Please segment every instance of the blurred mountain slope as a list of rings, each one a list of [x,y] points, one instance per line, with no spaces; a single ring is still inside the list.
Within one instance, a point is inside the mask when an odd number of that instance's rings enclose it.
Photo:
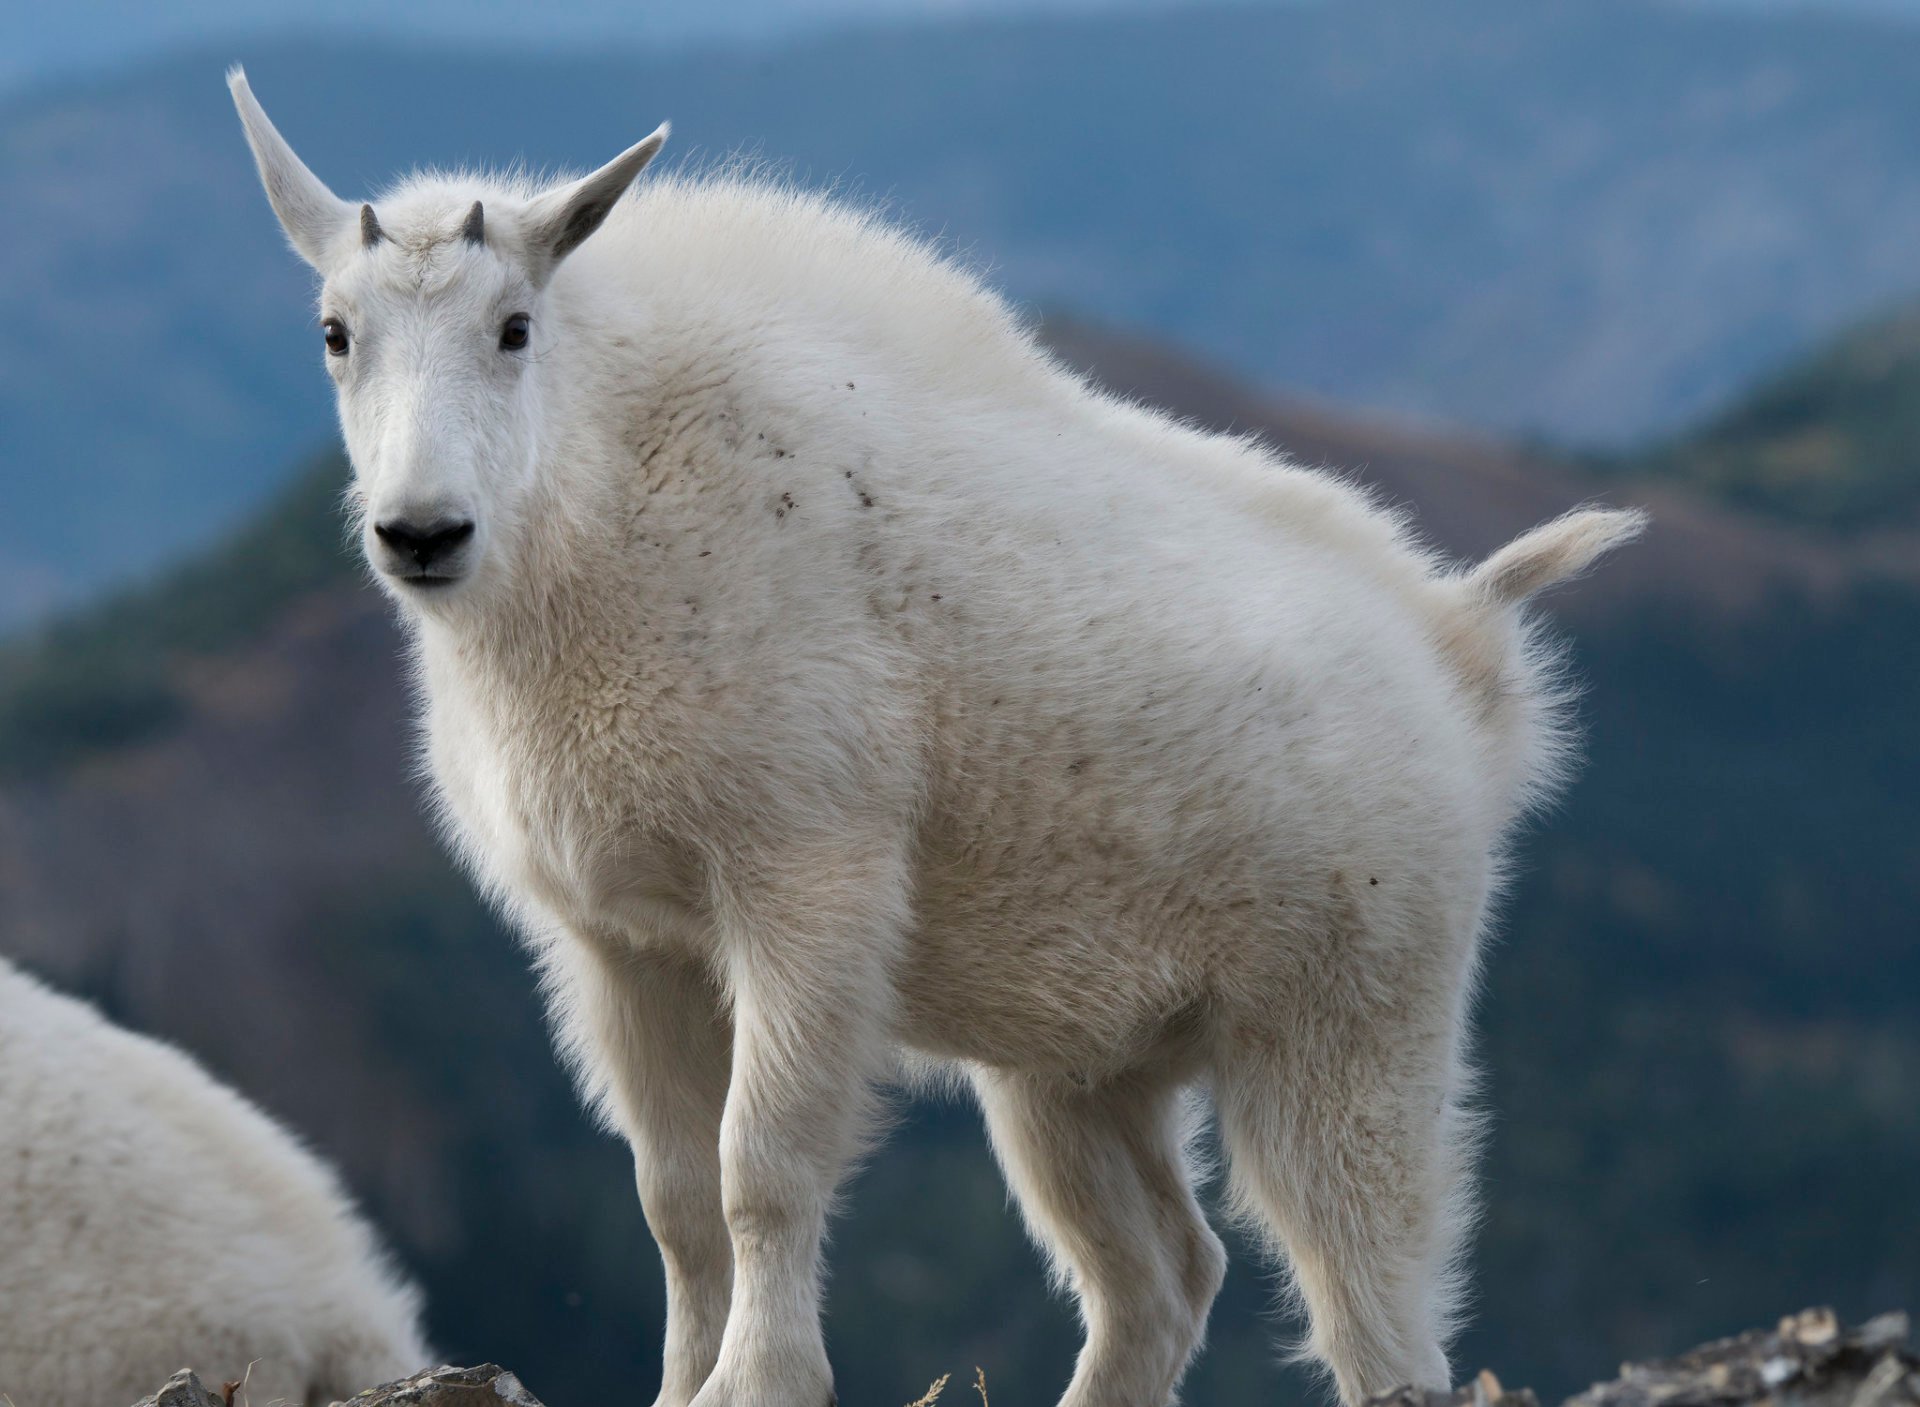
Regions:
[[[0,283],[14,355],[0,360],[0,462],[7,465],[0,559],[24,585],[0,599],[0,624],[55,594],[143,571],[225,531],[283,481],[286,445],[320,440],[330,417],[307,308],[311,278],[284,248],[258,190],[219,78],[227,61],[245,59],[267,106],[324,179],[357,196],[416,163],[592,164],[664,116],[676,121],[676,160],[750,149],[814,182],[839,181],[953,241],[1019,297],[1151,330],[1265,383],[1481,427],[1614,446],[1678,425],[1843,324],[1915,288],[1920,200],[1920,28],[1854,16],[1700,9],[1625,0],[1350,0],[1343,4],[959,19],[758,44],[575,54],[279,40],[172,59],[0,102],[0,201],[9,212]]]
[[[1769,380],[1697,432],[1645,457],[1650,472],[1694,485],[1716,496],[1795,521],[1856,530],[1912,528],[1920,524],[1920,307],[1909,307],[1840,338],[1813,359]]]
[[[1920,1230],[1890,1190],[1920,1173],[1920,1046],[1909,1007],[1920,978],[1920,746],[1910,726],[1920,685],[1920,590],[1842,535],[1813,536],[1661,487],[1650,538],[1551,605],[1589,678],[1590,761],[1565,810],[1528,837],[1480,1016],[1496,1126],[1487,1173],[1490,1216],[1481,1242],[1479,1319],[1460,1361],[1491,1361],[1548,1393],[1579,1386],[1590,1366],[1765,1318],[1782,1304],[1827,1299],[1849,1314],[1920,1299]],[[622,1152],[586,1129],[548,1052],[525,962],[437,851],[418,812],[395,636],[327,509],[344,473],[336,460],[313,468],[273,514],[155,588],[100,607],[0,657],[0,948],[101,1000],[119,1020],[181,1039],[339,1160],[430,1285],[436,1341],[457,1357],[513,1360],[549,1402],[594,1401],[652,1380],[659,1285]],[[830,1344],[847,1400],[907,1400],[933,1372],[982,1363],[1000,1401],[1047,1402],[1070,1365],[1073,1331],[1021,1240],[969,1111],[920,1108],[867,1172],[836,1239]],[[1492,445],[1358,422],[1322,406],[1273,403],[1143,341],[1061,324],[1054,344],[1109,382],[1210,424],[1260,432],[1306,459],[1342,465],[1402,501],[1447,548],[1473,554],[1595,491],[1580,469]],[[1264,1276],[1240,1258],[1190,1389],[1196,1402],[1270,1402],[1277,1392]],[[73,720],[110,720],[91,743]]]

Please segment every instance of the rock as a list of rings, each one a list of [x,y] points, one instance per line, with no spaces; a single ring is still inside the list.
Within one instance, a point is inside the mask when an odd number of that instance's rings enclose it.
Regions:
[[[1783,1319],[1773,1331],[1760,1330],[1704,1345],[1673,1359],[1624,1366],[1619,1379],[1597,1385],[1573,1399],[1566,1407],[1724,1407],[1734,1404],[1770,1404],[1774,1407],[1920,1407],[1920,1360],[1905,1350],[1909,1326],[1905,1314],[1886,1314],[1854,1330],[1844,1330],[1831,1310],[1820,1307]]]
[[[1844,1330],[1831,1309],[1817,1308],[1783,1319],[1777,1327],[1710,1343],[1671,1359],[1623,1365],[1619,1378],[1594,1386],[1570,1400],[1564,1407],[1920,1407],[1920,1358],[1905,1350],[1910,1326],[1905,1313],[1886,1313],[1853,1330]],[[1373,1407],[1538,1407],[1532,1391],[1507,1392],[1490,1372],[1484,1372],[1472,1382],[1449,1393],[1406,1388],[1371,1399]]]
[[[543,1407],[514,1374],[492,1363],[468,1368],[445,1366],[421,1372],[409,1378],[362,1391],[350,1399],[349,1407]],[[210,1393],[193,1372],[183,1369],[168,1380],[158,1393],[139,1402],[134,1407],[233,1407],[233,1395]]]
[[[1372,1398],[1369,1407],[1538,1407],[1537,1397],[1530,1389],[1506,1390],[1492,1372],[1483,1370],[1473,1381],[1451,1392],[1403,1387],[1394,1392]]]
[[[543,1407],[514,1374],[493,1363],[467,1368],[445,1366],[426,1371],[409,1378],[363,1391],[352,1397],[346,1407],[482,1407],[503,1403],[510,1407]]]
[[[174,1374],[154,1395],[141,1400],[135,1407],[226,1407],[222,1397],[209,1391],[191,1370],[183,1369]]]

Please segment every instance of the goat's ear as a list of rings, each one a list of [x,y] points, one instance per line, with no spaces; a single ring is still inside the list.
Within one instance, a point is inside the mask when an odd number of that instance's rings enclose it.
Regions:
[[[663,123],[650,135],[590,175],[534,198],[526,214],[528,249],[537,279],[544,280],[556,265],[595,232],[640,173],[662,149],[669,134],[669,126]]]
[[[359,218],[359,209],[336,196],[304,164],[273,125],[251,91],[242,69],[237,65],[228,71],[228,84],[267,195],[295,251],[324,275],[337,252],[342,234]]]

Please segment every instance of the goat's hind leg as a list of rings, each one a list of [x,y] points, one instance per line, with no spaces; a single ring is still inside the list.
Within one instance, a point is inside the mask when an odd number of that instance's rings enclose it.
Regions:
[[[1206,1316],[1225,1274],[1226,1255],[1196,1203],[1185,1158],[1182,1096],[1177,1087],[1128,1080],[1091,1091],[1062,1081],[981,1071],[974,1079],[998,1158],[1034,1236],[1078,1298],[1087,1338],[1061,1407],[1164,1407],[1204,1334]]]
[[[1474,1147],[1472,1116],[1458,1108],[1459,1083],[1451,1031],[1417,1035],[1403,1022],[1341,1022],[1339,1030],[1311,1020],[1281,1048],[1239,1052],[1217,1073],[1216,1103],[1235,1207],[1284,1256],[1312,1326],[1303,1354],[1329,1368],[1347,1405],[1406,1384],[1443,1390],[1450,1384],[1443,1342],[1451,1328],[1458,1245],[1471,1223],[1466,1168]]]

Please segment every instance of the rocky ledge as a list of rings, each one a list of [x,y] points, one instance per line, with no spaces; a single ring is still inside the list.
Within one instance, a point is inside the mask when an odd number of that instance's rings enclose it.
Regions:
[[[1708,1343],[1673,1358],[1623,1365],[1618,1378],[1597,1384],[1566,1402],[1563,1407],[1920,1407],[1920,1358],[1907,1350],[1909,1322],[1905,1313],[1883,1314],[1854,1329],[1844,1329],[1830,1309],[1811,1309],[1782,1320],[1777,1327]],[[1406,1388],[1374,1399],[1368,1407],[1540,1407],[1531,1389],[1506,1390],[1492,1372],[1482,1372],[1475,1380],[1447,1394]]]
[[[1596,1385],[1566,1402],[1563,1407],[1920,1407],[1920,1359],[1907,1349],[1909,1322],[1905,1313],[1886,1313],[1850,1330],[1841,1326],[1831,1310],[1815,1308],[1782,1320],[1777,1327],[1710,1343],[1673,1358],[1624,1365],[1618,1378]],[[441,1367],[359,1393],[345,1407],[542,1407],[515,1375],[495,1364],[467,1368]],[[1406,1389],[1374,1398],[1368,1407],[1540,1407],[1531,1389],[1506,1390],[1492,1372],[1486,1372],[1451,1393]],[[192,1372],[184,1370],[135,1407],[234,1407],[224,1394],[209,1392]]]

